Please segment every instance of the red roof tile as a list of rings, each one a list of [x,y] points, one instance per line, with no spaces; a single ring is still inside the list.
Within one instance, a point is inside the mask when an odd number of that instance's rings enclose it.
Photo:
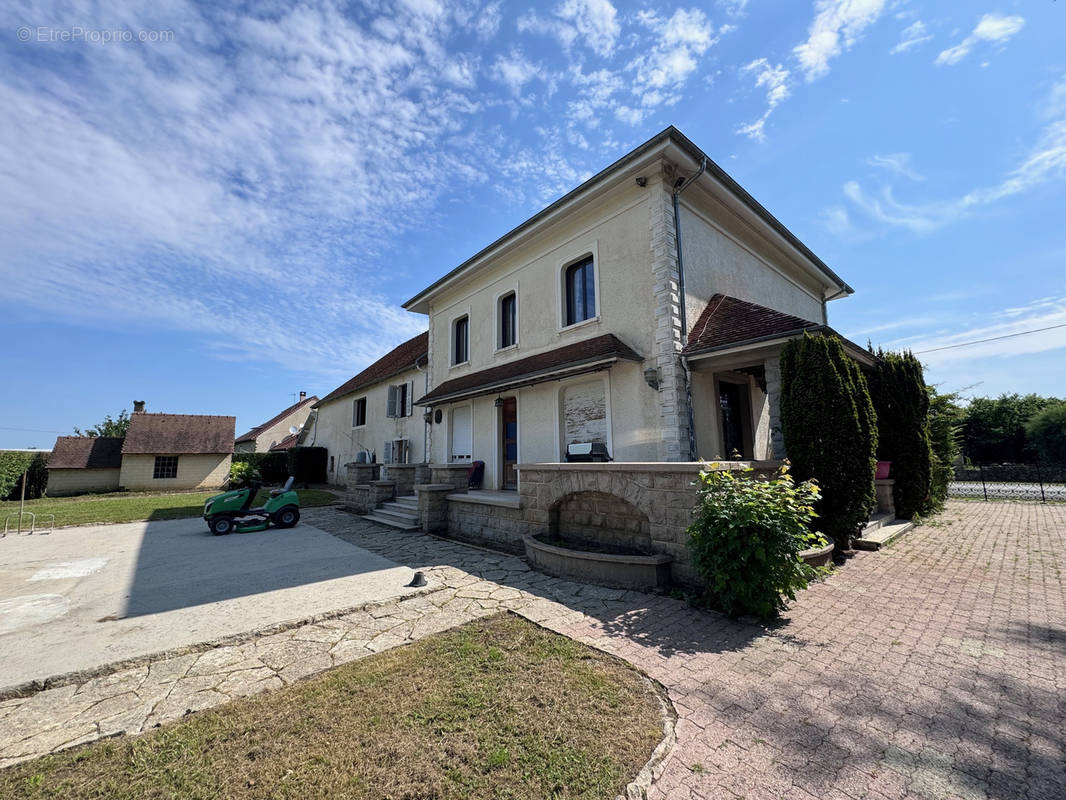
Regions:
[[[313,407],[318,408],[328,402],[345,396],[397,374],[412,368],[416,361],[425,362],[428,356],[428,332],[424,332],[403,343],[318,401]]]
[[[268,429],[282,420],[287,416],[298,411],[304,404],[313,404],[318,399],[315,395],[301,400],[287,408],[268,421],[260,425],[255,427],[236,439],[235,442],[251,441],[255,439],[261,431]]]
[[[93,437],[59,436],[48,460],[48,469],[118,469],[121,465],[123,437]]]
[[[692,354],[731,345],[803,332],[826,329],[824,325],[722,294],[714,294],[689,333],[688,342],[682,353]]]
[[[281,451],[289,449],[297,445],[299,437],[299,433],[294,434],[290,434],[271,447],[269,448],[270,452]]]
[[[575,374],[581,374],[583,368],[605,361],[622,359],[642,362],[643,358],[611,333],[599,336],[465,375],[442,383],[415,403],[419,405],[429,405],[438,402],[492,392],[499,388],[511,388],[555,379],[561,370],[570,370]]]
[[[235,416],[225,416],[169,414],[155,413],[134,413],[130,418],[130,423],[122,449],[122,454],[219,454],[232,453],[234,448]]]

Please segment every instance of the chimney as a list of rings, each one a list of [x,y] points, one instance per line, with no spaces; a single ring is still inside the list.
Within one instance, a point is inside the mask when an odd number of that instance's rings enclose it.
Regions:
[[[134,400],[133,403],[133,413],[145,413],[145,401],[141,400]]]
[[[302,401],[306,399],[306,391],[300,391],[299,393],[299,397],[300,401]]]

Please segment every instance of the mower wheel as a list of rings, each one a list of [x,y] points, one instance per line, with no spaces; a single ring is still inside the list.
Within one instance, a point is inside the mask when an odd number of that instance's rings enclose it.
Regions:
[[[280,528],[292,528],[299,522],[300,516],[299,509],[295,506],[286,506],[274,514],[273,523]]]
[[[235,527],[234,521],[231,518],[224,516],[213,518],[209,523],[209,527],[212,533],[217,536],[227,535],[233,532]]]

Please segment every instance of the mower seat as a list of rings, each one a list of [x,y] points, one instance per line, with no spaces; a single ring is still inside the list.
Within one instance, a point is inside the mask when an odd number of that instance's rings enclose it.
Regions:
[[[275,497],[288,491],[290,491],[294,482],[294,476],[290,476],[282,487],[273,489],[269,492],[271,497]]]

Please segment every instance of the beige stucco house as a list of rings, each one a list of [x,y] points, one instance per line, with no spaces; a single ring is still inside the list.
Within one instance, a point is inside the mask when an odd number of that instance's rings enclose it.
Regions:
[[[145,413],[143,402],[137,401],[125,437],[59,437],[49,462],[48,494],[53,496],[97,491],[132,490],[175,490],[220,487],[228,478],[232,457],[236,417],[226,416]]]
[[[328,452],[327,470],[329,482],[344,485],[347,475],[346,464],[357,460],[360,450],[380,464],[415,464],[423,461],[428,433],[422,411],[413,401],[426,392],[427,348],[428,335],[422,333],[403,343],[312,405],[315,415],[308,423],[300,443],[309,446],[325,446]]]
[[[784,456],[777,420],[780,348],[789,338],[827,326],[826,302],[852,292],[850,287],[685,136],[671,126],[443,276],[404,304],[407,310],[427,315],[429,364],[425,390],[414,402],[430,411],[428,462],[444,463],[486,462],[485,488],[508,489],[517,486],[516,464],[563,461],[569,444],[598,442],[618,461],[684,461],[730,457],[757,459]],[[869,354],[847,343],[856,358],[869,360]]]
[[[318,400],[317,396],[307,397],[305,392],[300,392],[298,401],[285,409],[271,419],[250,430],[235,440],[234,451],[239,453],[256,452],[267,452],[273,449],[286,449],[294,443],[298,434],[293,432],[292,428],[302,429],[310,416],[312,407]]]

